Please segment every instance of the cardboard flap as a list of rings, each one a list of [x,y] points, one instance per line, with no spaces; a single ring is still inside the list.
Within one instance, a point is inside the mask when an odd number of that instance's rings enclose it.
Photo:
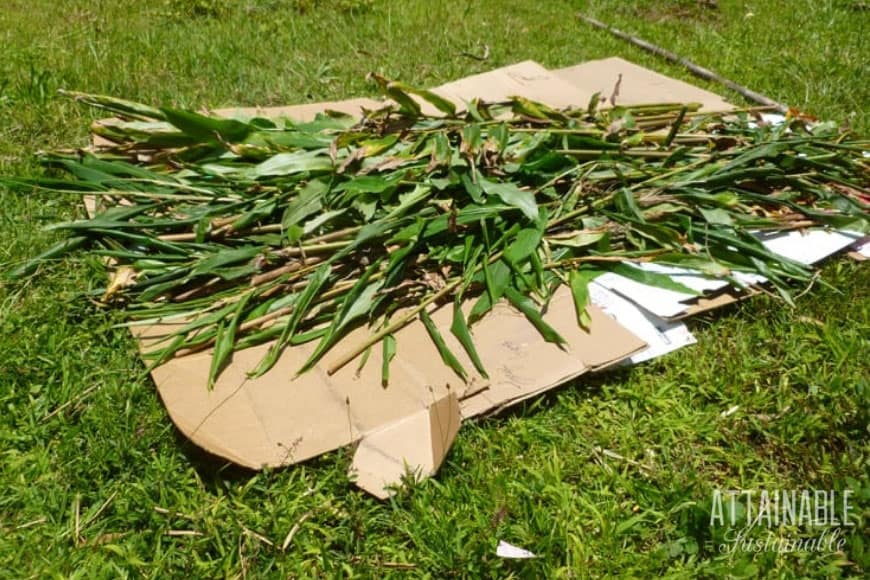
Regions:
[[[458,399],[452,391],[426,408],[365,436],[360,442],[352,461],[350,471],[356,478],[355,485],[383,500],[392,493],[389,488],[399,485],[406,476],[422,479],[435,473],[440,466],[455,438],[461,423]]]
[[[696,102],[702,104],[702,109],[709,112],[730,110],[735,106],[718,95],[682,81],[665,76],[617,57],[588,61],[578,65],[552,71],[555,76],[583,92],[583,102],[574,104],[586,105],[595,93],[599,92],[602,97],[609,98],[612,94],[621,73],[622,77],[616,99],[616,105],[632,105],[656,103],[685,103]]]

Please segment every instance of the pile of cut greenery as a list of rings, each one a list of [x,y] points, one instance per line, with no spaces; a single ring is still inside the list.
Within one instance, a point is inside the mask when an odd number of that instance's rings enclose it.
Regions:
[[[358,117],[326,112],[310,122],[260,118],[231,119],[168,108],[156,108],[102,96],[70,94],[79,101],[109,111],[115,118],[94,124],[93,131],[110,143],[94,150],[47,154],[43,162],[66,173],[7,183],[27,190],[94,196],[98,210],[93,218],[50,226],[71,234],[56,246],[11,274],[25,277],[43,261],[82,247],[106,260],[112,271],[108,286],[95,296],[123,308],[130,324],[181,323],[149,355],[155,365],[179,355],[213,347],[211,385],[237,349],[273,342],[254,374],[268,372],[286,347],[317,340],[315,351],[299,371],[308,370],[354,327],[369,324],[371,336],[329,367],[332,373],[382,341],[384,385],[397,347],[394,332],[420,318],[447,365],[463,378],[468,376],[428,314],[436,306],[453,303],[452,331],[479,372],[485,374],[469,328],[503,299],[521,311],[548,342],[564,342],[540,314],[559,285],[571,287],[580,326],[587,326],[588,281],[607,270],[653,285],[696,294],[672,278],[636,268],[631,263],[648,261],[692,269],[705,276],[730,279],[734,272],[760,273],[790,303],[794,285],[810,283],[813,275],[805,266],[769,252],[752,233],[826,226],[868,232],[868,146],[832,124],[814,123],[794,113],[778,124],[765,123],[758,108],[706,115],[693,105],[668,104],[600,109],[597,95],[586,109],[558,110],[520,98],[501,103],[468,102],[461,112],[437,95],[375,77],[391,103]],[[474,304],[467,317],[459,306],[468,299]],[[420,103],[439,113],[422,114]]]

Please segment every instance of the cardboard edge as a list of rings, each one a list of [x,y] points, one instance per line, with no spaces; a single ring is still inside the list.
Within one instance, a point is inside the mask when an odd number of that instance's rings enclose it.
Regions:
[[[455,393],[451,392],[425,409],[368,434],[359,442],[349,470],[356,486],[380,499],[388,499],[408,475],[419,481],[434,474],[441,465],[457,434],[462,422],[458,398]]]

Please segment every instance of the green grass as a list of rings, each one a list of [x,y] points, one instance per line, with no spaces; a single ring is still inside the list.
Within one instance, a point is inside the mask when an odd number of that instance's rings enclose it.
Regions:
[[[834,288],[819,286],[792,310],[767,296],[691,321],[700,343],[654,363],[582,380],[498,417],[465,425],[438,476],[382,504],[353,489],[345,474],[350,457],[346,449],[291,468],[250,474],[204,456],[175,432],[124,331],[113,328],[113,315],[77,298],[84,289],[101,284],[100,266],[82,258],[53,265],[25,285],[0,287],[0,577],[272,577],[424,575],[445,576],[589,577],[862,576],[870,566],[866,543],[870,490],[868,483],[868,374],[870,319],[870,268],[841,259],[825,268],[824,277]],[[217,0],[175,1],[4,0],[0,19],[0,174],[36,172],[35,151],[84,144],[91,113],[55,97],[56,89],[67,88],[192,107],[285,104],[373,93],[363,77],[370,70],[417,85],[432,85],[520,60],[533,59],[552,67],[616,54],[693,83],[688,74],[574,20],[578,8],[649,39],[760,92],[868,133],[869,14],[852,1],[719,1],[717,11],[693,1],[475,2]],[[854,489],[857,522],[842,553],[720,554],[708,519],[712,489],[789,488]],[[40,225],[82,213],[76,200],[17,195],[0,189],[0,270],[16,264],[52,243]],[[534,561],[503,561],[494,556],[500,538],[540,554]],[[489,44],[492,57],[482,64],[458,53],[479,50]],[[279,548],[294,525],[297,531],[286,551]]]

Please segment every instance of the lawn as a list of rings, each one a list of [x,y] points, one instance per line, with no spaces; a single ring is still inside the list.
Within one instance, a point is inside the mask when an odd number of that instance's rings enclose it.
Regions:
[[[235,577],[389,576],[474,577],[861,577],[870,569],[868,446],[870,267],[842,258],[825,265],[821,283],[792,308],[766,295],[690,321],[699,344],[648,364],[586,378],[495,417],[464,425],[438,476],[381,503],[356,490],[345,475],[351,454],[345,449],[290,468],[252,473],[207,457],[180,436],[172,425],[126,331],[115,327],[118,317],[81,298],[82,291],[103,285],[103,271],[92,259],[74,257],[52,265],[24,284],[0,284],[0,578]],[[580,1],[239,0],[3,0],[0,19],[0,175],[37,173],[37,151],[84,144],[93,113],[55,95],[65,88],[188,107],[289,104],[375,94],[364,75],[371,70],[415,85],[433,85],[528,58],[554,68],[614,54],[714,90],[721,90],[574,19],[579,10],[646,38],[773,98],[869,134],[870,9],[854,0]],[[782,553],[720,550],[723,530],[709,525],[714,489],[851,489],[853,518],[841,550]],[[0,272],[51,245],[45,224],[83,214],[78,201],[0,190]],[[509,561],[494,555],[500,538],[537,553],[535,560]],[[813,537],[818,531],[784,529],[779,532]],[[461,54],[480,53],[490,47],[486,62]]]

